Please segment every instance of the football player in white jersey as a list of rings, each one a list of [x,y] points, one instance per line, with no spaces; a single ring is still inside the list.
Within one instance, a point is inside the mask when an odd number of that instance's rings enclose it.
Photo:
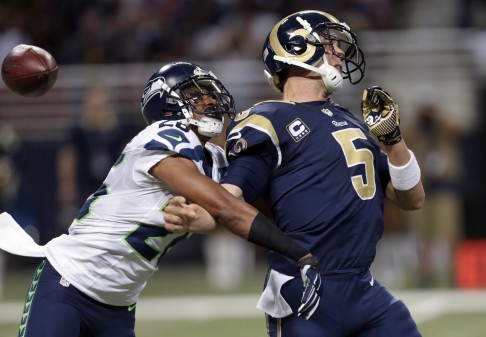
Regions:
[[[177,62],[164,65],[154,73],[145,86],[141,101],[143,117],[149,125],[129,142],[101,185],[86,201],[69,228],[69,233],[53,239],[44,246],[36,245],[7,213],[0,214],[0,248],[15,254],[44,257],[36,272],[27,296],[18,336],[33,337],[76,337],[81,336],[104,337],[134,337],[136,302],[147,281],[157,269],[158,261],[177,242],[187,237],[189,233],[170,232],[165,226],[164,208],[174,195],[179,195],[204,207],[215,220],[205,231],[221,225],[247,240],[283,254],[296,261],[305,272],[317,263],[307,251],[296,244],[253,207],[229,193],[217,183],[226,170],[227,164],[223,149],[207,141],[222,132],[224,113],[232,118],[235,113],[233,97],[212,73],[192,63]],[[316,301],[316,292],[309,288],[306,292],[306,301]]]

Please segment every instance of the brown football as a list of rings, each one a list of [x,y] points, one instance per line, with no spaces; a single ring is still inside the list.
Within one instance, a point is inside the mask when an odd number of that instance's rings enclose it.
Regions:
[[[54,84],[57,78],[58,72],[58,66],[56,61],[50,53],[40,47],[24,44],[20,44],[12,49],[7,55],[3,61],[1,70],[2,74],[2,78],[6,86],[12,91],[20,95],[27,97],[38,97],[46,93]]]

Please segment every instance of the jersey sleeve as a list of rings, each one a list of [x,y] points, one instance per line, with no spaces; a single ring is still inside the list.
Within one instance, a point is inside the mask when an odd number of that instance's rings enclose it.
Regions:
[[[135,167],[134,177],[135,181],[153,181],[156,179],[148,172],[152,167],[162,160],[168,157],[176,154],[189,159],[196,163],[201,162],[204,155],[202,146],[195,135],[188,130],[181,129],[168,125],[155,129],[147,129],[147,132],[138,140],[137,149],[138,153],[137,158],[137,163]]]
[[[274,169],[278,168],[281,162],[281,154],[278,136],[271,121],[271,116],[253,112],[251,110],[243,113],[244,117],[240,116],[237,121],[233,122],[228,128],[225,148],[229,164],[228,172],[223,178],[221,182],[236,185],[242,189],[245,200],[249,202],[255,201],[261,194],[264,189]]]
[[[244,155],[234,159],[234,163],[229,166],[226,174],[220,182],[235,185],[242,188],[244,200],[250,203],[254,202],[259,197],[266,186],[272,171],[265,160],[261,157],[249,155]]]

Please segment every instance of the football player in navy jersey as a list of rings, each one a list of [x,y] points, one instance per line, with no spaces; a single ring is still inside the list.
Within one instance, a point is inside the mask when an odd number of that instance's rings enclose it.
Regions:
[[[370,272],[377,244],[383,232],[383,198],[389,198],[405,211],[422,208],[425,196],[420,177],[420,169],[412,152],[408,148],[399,129],[398,107],[389,94],[379,87],[364,89],[362,100],[363,121],[330,99],[331,94],[342,88],[344,78],[355,84],[363,78],[366,62],[355,35],[346,24],[325,12],[310,10],[295,13],[284,18],[273,27],[264,43],[263,54],[265,73],[271,86],[282,94],[282,100],[261,102],[236,116],[227,129],[226,154],[230,165],[221,183],[232,193],[251,203],[262,196],[272,212],[276,225],[299,244],[312,252],[319,262],[316,268],[322,279],[303,280],[295,262],[278,252],[270,250],[268,260],[270,268],[262,295],[257,306],[266,313],[269,336],[304,337],[417,337],[421,335],[405,304],[390,293]],[[321,297],[318,306],[304,313],[300,312],[302,283],[322,280],[322,286],[315,284]],[[181,229],[197,219],[182,208],[183,198],[174,198],[170,222]]]
[[[176,243],[187,237],[188,233],[171,233],[165,225],[164,209],[174,194],[179,194],[205,207],[216,221],[212,225],[220,224],[249,241],[280,252],[289,258],[314,280],[321,276],[315,272],[316,262],[308,252],[285,235],[257,210],[221,187],[218,183],[227,166],[224,150],[208,141],[222,132],[224,113],[232,118],[235,113],[233,97],[213,73],[191,63],[177,62],[164,65],[152,75],[144,89],[141,102],[143,116],[149,125],[129,142],[101,185],[86,201],[69,228],[69,232],[53,239],[44,246],[36,245],[7,212],[0,215],[0,248],[15,254],[44,258],[38,267],[27,295],[19,332],[21,337],[76,337],[81,336],[104,337],[134,337],[135,305],[148,280],[157,269],[159,259]],[[306,294],[302,313],[316,301],[317,293],[312,291],[314,282],[303,288]]]

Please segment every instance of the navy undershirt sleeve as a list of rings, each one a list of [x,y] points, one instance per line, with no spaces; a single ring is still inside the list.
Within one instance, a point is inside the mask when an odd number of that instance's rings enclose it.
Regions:
[[[383,193],[386,193],[386,188],[390,180],[390,178],[388,166],[388,156],[383,152],[380,153],[379,162],[379,178],[381,182],[383,191]]]

